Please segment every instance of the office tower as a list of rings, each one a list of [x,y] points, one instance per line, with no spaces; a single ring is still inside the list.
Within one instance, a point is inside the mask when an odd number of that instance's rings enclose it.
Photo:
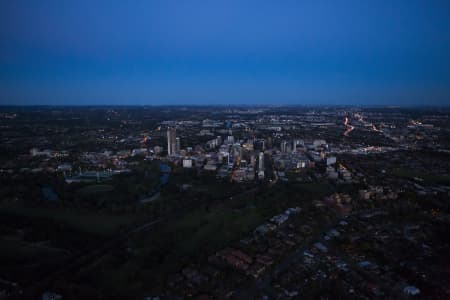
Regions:
[[[175,128],[171,128],[169,127],[167,131],[168,153],[169,156],[174,155],[176,151],[176,130]]]
[[[175,153],[177,154],[179,153],[181,148],[180,143],[180,138],[178,137],[176,137],[176,146]]]
[[[259,158],[258,167],[259,171],[264,171],[264,153],[262,152],[259,153]]]
[[[288,142],[286,141],[282,141],[281,144],[281,152],[283,153],[287,153],[288,151]]]

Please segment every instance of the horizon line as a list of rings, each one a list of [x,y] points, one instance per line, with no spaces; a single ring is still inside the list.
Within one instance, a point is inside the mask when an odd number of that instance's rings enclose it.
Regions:
[[[0,107],[72,107],[257,107],[262,108],[303,107],[357,107],[372,108],[370,107],[379,108],[450,108],[450,104],[399,104],[395,105],[379,104],[0,104]]]

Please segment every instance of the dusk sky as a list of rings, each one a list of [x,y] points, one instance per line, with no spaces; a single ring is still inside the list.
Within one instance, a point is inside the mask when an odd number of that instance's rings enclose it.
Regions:
[[[210,1],[140,1],[0,0],[0,104],[120,105],[203,104],[293,104],[430,105],[450,105],[450,0],[380,0],[248,1],[244,0]]]

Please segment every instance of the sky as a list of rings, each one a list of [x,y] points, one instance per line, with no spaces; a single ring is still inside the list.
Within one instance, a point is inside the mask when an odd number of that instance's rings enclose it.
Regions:
[[[229,0],[223,1],[173,0],[120,0],[0,0],[0,105],[237,105],[241,104],[280,105],[450,105],[450,0],[316,0],[312,1],[290,0]]]

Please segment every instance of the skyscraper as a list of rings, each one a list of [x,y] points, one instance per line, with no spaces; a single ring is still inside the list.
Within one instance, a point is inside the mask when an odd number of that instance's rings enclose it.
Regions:
[[[181,149],[180,142],[180,138],[178,137],[176,137],[176,146],[175,153],[179,154],[177,153],[179,153]]]
[[[259,160],[258,165],[259,165],[258,167],[259,171],[264,171],[264,154],[265,153],[261,152],[259,154]]]
[[[175,128],[171,128],[169,127],[167,131],[168,153],[169,156],[174,155],[176,152],[176,130]]]
[[[259,154],[258,161],[258,178],[262,180],[265,176],[264,165],[264,152],[260,152]]]
[[[281,144],[281,152],[283,153],[287,153],[288,151],[288,142],[286,141],[282,141]]]

